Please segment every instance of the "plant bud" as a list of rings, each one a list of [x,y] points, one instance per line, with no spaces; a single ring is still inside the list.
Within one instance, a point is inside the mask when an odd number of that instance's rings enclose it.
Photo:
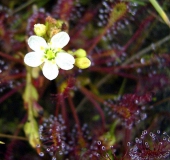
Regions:
[[[43,24],[35,24],[34,27],[34,31],[37,36],[44,36],[46,33],[46,26]]]
[[[86,51],[82,49],[79,49],[77,50],[73,53],[77,58],[83,57],[86,57]]]
[[[78,68],[82,69],[86,69],[87,68],[91,65],[91,61],[86,57],[80,57],[75,59],[75,64]]]

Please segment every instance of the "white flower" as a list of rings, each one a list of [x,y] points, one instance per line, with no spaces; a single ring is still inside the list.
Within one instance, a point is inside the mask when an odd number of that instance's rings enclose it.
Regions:
[[[24,62],[29,66],[33,67],[37,67],[44,63],[42,70],[42,71],[44,75],[47,79],[51,80],[55,79],[58,75],[59,71],[59,67],[60,68],[64,70],[69,70],[73,68],[73,64],[75,63],[75,60],[73,56],[69,54],[62,50],[63,47],[67,45],[70,39],[69,35],[65,32],[59,32],[58,34],[54,35],[51,39],[50,43],[46,43],[45,39],[41,37],[37,36],[32,36],[28,39],[28,43],[29,47],[34,51],[26,54],[24,58]]]

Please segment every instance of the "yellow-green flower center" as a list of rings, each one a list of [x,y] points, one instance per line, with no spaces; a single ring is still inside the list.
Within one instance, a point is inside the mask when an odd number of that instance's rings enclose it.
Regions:
[[[52,49],[47,49],[45,53],[45,58],[49,60],[51,60],[55,59],[56,55],[56,51],[55,53]]]

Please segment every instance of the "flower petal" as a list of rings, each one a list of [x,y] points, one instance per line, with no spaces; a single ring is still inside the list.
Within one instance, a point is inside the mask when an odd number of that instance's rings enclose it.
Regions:
[[[62,48],[67,45],[70,39],[69,35],[65,32],[60,32],[58,33],[51,38],[51,42],[52,48],[54,48],[59,49],[57,48]]]
[[[31,49],[35,51],[44,51],[45,49],[45,47],[46,49],[48,45],[47,44],[44,38],[37,36],[31,36],[28,40],[28,44]]]
[[[69,70],[73,68],[74,66],[73,65],[75,62],[75,60],[73,56],[67,53],[61,52],[59,53],[58,53],[56,58],[56,62],[59,67],[64,70]]]
[[[48,61],[47,60],[44,64],[42,71],[43,71],[43,75],[48,79],[51,80],[55,79],[58,75],[59,71],[57,65],[52,63]]]
[[[30,52],[26,54],[24,58],[24,61],[27,65],[32,67],[36,67],[42,64],[44,62],[42,61],[43,53],[41,52]]]

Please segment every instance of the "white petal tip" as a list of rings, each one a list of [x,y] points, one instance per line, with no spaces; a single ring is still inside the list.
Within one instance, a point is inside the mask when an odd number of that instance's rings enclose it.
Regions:
[[[46,78],[50,80],[55,80],[53,79],[57,78],[59,71],[57,65],[49,62],[45,62],[42,70],[43,74]]]

